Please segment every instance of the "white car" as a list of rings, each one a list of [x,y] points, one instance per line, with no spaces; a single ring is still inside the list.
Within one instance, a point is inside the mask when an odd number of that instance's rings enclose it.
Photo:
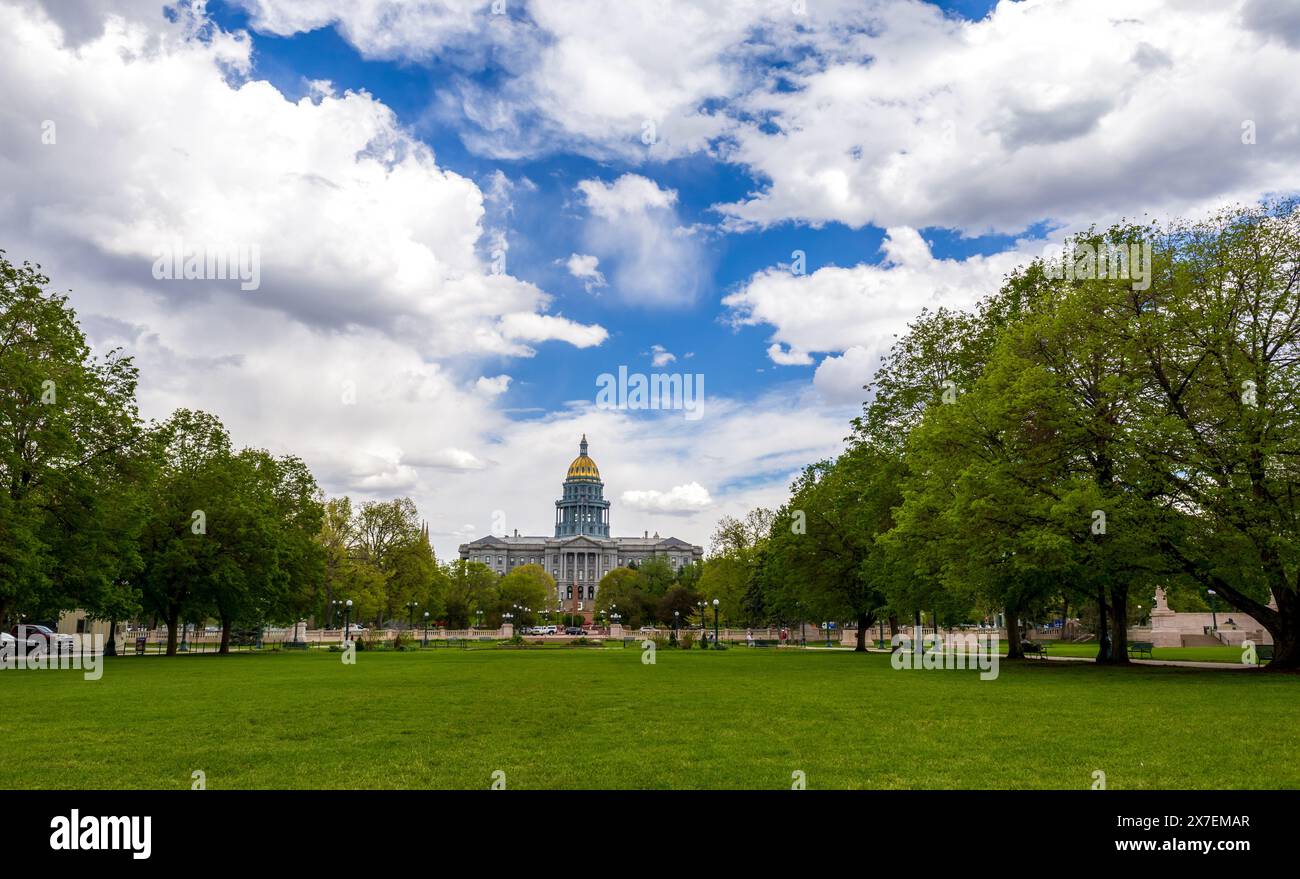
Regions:
[[[0,653],[9,654],[16,654],[16,639],[11,635],[5,632],[0,632]]]
[[[368,630],[363,626],[359,624],[349,624],[348,629],[348,633],[352,637],[359,637],[368,634]]]
[[[71,649],[75,643],[75,639],[72,635],[55,632],[47,626],[34,624],[15,626],[10,636],[23,638],[27,643],[29,650],[40,644],[46,652],[61,651]]]

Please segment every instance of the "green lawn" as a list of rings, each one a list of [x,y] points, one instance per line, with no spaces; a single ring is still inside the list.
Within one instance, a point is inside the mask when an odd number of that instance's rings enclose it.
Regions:
[[[995,682],[961,671],[894,671],[886,654],[795,650],[659,651],[657,665],[642,665],[639,649],[481,650],[358,654],[356,666],[344,666],[336,652],[111,659],[100,682],[84,682],[79,671],[0,671],[1,788],[188,788],[193,770],[205,771],[209,788],[414,787],[487,788],[494,770],[503,770],[510,788],[587,787],[788,787],[793,771],[805,771],[809,788],[1089,787],[1094,769],[1106,771],[1109,787],[1300,787],[1300,678],[1251,671],[1160,668],[1102,669],[1086,663],[1004,663]]]

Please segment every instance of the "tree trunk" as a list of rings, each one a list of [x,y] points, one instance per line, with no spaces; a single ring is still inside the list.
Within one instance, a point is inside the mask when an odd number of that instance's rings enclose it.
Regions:
[[[1017,608],[1007,607],[1004,611],[1006,625],[1008,650],[1007,659],[1023,659],[1024,655],[1020,635]]]
[[[1131,665],[1128,654],[1127,619],[1128,585],[1119,586],[1113,586],[1111,592],[1111,619],[1112,623],[1111,656],[1110,663],[1117,665]]]
[[[867,633],[874,622],[874,614],[868,613],[859,613],[857,617],[857,628],[855,652],[866,652]]]
[[[1062,622],[1060,639],[1062,643],[1068,641],[1069,599],[1068,594],[1063,594],[1062,598],[1063,602],[1062,609]]]
[[[896,613],[890,613],[888,616],[888,621],[891,638],[898,633],[898,619]]]
[[[175,656],[177,653],[178,640],[177,635],[177,629],[179,613],[179,609],[173,609],[169,611],[166,621],[168,632],[166,651],[166,656]]]
[[[117,620],[115,616],[110,622],[109,637],[104,652],[105,656],[117,656],[116,641]]]
[[[1109,629],[1105,591],[1103,586],[1098,586],[1097,596],[1098,614],[1097,632],[1099,643],[1098,653],[1095,659],[1098,664],[1109,663],[1111,655]]]
[[[1300,670],[1300,625],[1297,621],[1297,617],[1300,613],[1300,594],[1292,590],[1274,595],[1278,605],[1278,613],[1259,621],[1266,626],[1274,641],[1274,657],[1265,668],[1270,671],[1295,673]]]
[[[222,618],[222,629],[220,646],[219,650],[219,654],[226,655],[229,653],[229,646],[232,621],[227,618]]]

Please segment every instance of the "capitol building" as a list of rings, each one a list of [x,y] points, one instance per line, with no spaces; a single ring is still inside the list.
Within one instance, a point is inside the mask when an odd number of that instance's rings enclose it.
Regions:
[[[557,582],[556,599],[572,612],[591,618],[600,579],[616,567],[638,566],[653,557],[663,557],[676,570],[703,558],[703,548],[674,537],[661,538],[657,532],[652,536],[647,532],[641,537],[610,537],[610,502],[603,497],[604,487],[597,465],[588,454],[588,441],[583,434],[577,456],[570,464],[562,486],[562,497],[555,501],[554,536],[548,536],[487,536],[459,546],[459,558],[482,563],[502,576],[520,564],[541,564]]]

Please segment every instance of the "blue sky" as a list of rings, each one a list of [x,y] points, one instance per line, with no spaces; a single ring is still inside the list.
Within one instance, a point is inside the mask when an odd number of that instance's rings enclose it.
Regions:
[[[13,47],[0,61],[0,247],[41,263],[73,301],[96,351],[120,347],[137,361],[143,416],[162,419],[180,405],[219,414],[237,442],[303,456],[328,495],[415,498],[441,556],[495,528],[545,534],[564,471],[584,432],[605,478],[615,534],[670,533],[705,545],[719,517],[780,504],[802,466],[838,452],[880,358],[921,308],[968,308],[1016,267],[1057,247],[1069,232],[1120,218],[1194,216],[1229,202],[1300,190],[1300,155],[1290,85],[1300,67],[1300,6],[1263,0],[1196,5],[1162,0],[654,0],[507,0],[502,16],[485,0],[193,0],[165,9],[163,0],[0,0],[0,25]],[[621,367],[703,377],[703,412],[610,410],[596,404],[597,380]],[[256,247],[260,279],[252,292],[221,278],[163,279],[153,270],[162,254]]]
[[[538,190],[515,197],[507,228],[510,273],[536,284],[555,296],[554,310],[585,323],[598,323],[610,330],[611,340],[600,348],[576,351],[560,342],[544,345],[526,362],[504,357],[484,364],[484,370],[510,372],[515,380],[501,402],[517,418],[541,417],[567,401],[592,396],[595,376],[621,363],[635,370],[650,371],[652,345],[663,345],[679,356],[678,366],[707,374],[710,394],[749,397],[776,383],[809,380],[814,364],[776,367],[765,354],[767,330],[762,327],[729,326],[720,299],[756,272],[791,260],[792,251],[803,249],[810,274],[823,266],[880,262],[883,230],[870,225],[856,228],[833,221],[816,228],[794,221],[766,229],[727,233],[719,229],[705,235],[702,288],[691,303],[666,309],[630,306],[606,292],[592,296],[561,264],[573,252],[582,252],[582,209],[574,203],[577,182],[594,177],[609,182],[626,173],[640,174],[677,193],[682,224],[716,227],[721,218],[711,206],[741,199],[763,183],[744,168],[699,153],[662,162],[602,161],[563,150],[517,161],[475,154],[460,138],[465,119],[427,120],[433,96],[462,74],[490,88],[502,71],[491,65],[468,72],[439,60],[367,60],[331,26],[285,37],[262,33],[255,40],[253,76],[266,78],[289,98],[306,95],[308,80],[331,80],[339,90],[365,90],[387,105],[435,151],[439,164],[485,184],[495,171],[534,182]],[[943,229],[926,229],[937,257],[956,258],[1004,250],[1015,238],[1008,235],[965,237]],[[217,2],[211,6],[212,18],[227,30],[250,28],[250,15],[244,7]],[[934,3],[955,17],[982,18],[996,4],[987,0]]]

